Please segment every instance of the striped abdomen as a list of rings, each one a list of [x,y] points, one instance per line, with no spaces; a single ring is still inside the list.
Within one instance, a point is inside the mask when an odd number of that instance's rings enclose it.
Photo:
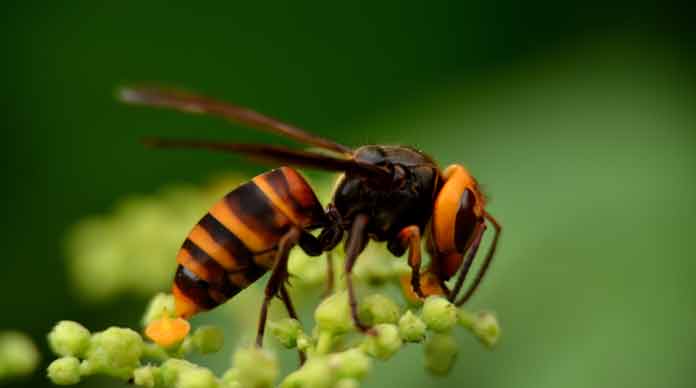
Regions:
[[[293,168],[283,167],[260,175],[230,192],[213,206],[191,231],[177,255],[178,266],[173,285],[177,315],[187,317],[201,310],[208,310],[223,303],[255,281],[273,266],[278,242],[291,227],[297,226],[307,230],[325,224],[325,217],[322,207],[308,183]]]

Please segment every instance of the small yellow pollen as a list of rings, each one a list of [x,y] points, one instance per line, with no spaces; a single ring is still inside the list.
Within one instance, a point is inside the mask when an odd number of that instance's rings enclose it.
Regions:
[[[145,335],[155,343],[163,347],[169,347],[178,343],[184,339],[190,330],[190,326],[189,322],[181,318],[175,318],[173,319],[166,316],[153,321],[145,328]]]

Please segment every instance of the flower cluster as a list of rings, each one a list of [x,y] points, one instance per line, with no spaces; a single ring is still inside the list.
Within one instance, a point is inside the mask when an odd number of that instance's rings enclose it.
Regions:
[[[331,295],[321,302],[314,312],[316,326],[308,335],[297,320],[286,318],[270,322],[269,331],[283,347],[290,349],[295,348],[307,355],[307,360],[299,369],[285,377],[280,383],[280,387],[356,387],[371,369],[373,359],[388,360],[408,343],[425,343],[425,368],[433,374],[446,374],[454,363],[458,349],[452,331],[458,325],[469,330],[486,345],[493,346],[498,340],[500,331],[495,317],[488,313],[476,314],[457,308],[441,297],[429,297],[418,312],[408,309],[403,310],[390,298],[382,294],[371,294],[360,304],[360,317],[373,326],[374,334],[365,335],[356,333],[352,323],[346,292],[342,291]],[[149,388],[220,388],[273,387],[279,375],[279,364],[273,352],[255,347],[241,347],[235,352],[231,368],[218,378],[211,370],[182,359],[194,351],[205,354],[220,351],[223,343],[222,330],[213,326],[201,326],[179,343],[164,348],[144,340],[139,333],[127,328],[112,327],[94,334],[78,323],[70,321],[60,321],[47,336],[50,347],[59,357],[50,364],[47,371],[49,379],[59,385],[71,385],[80,382],[83,377],[98,374],[130,381],[137,385]],[[161,294],[154,298],[144,316],[144,324],[167,313],[172,296]]]
[[[373,366],[373,359],[388,360],[404,347],[422,344],[426,369],[436,375],[446,374],[454,364],[458,349],[453,333],[457,327],[467,329],[489,348],[498,342],[500,330],[494,314],[461,310],[440,296],[414,302],[412,294],[404,299],[390,293],[411,272],[404,260],[392,257],[382,244],[370,243],[355,267],[355,281],[359,294],[359,318],[374,329],[368,334],[357,333],[351,316],[341,271],[336,271],[333,290],[314,310],[314,327],[308,331],[296,319],[280,318],[272,311],[267,332],[283,347],[301,352],[307,360],[300,368],[281,379],[279,362],[271,348],[239,347],[233,355],[230,368],[218,377],[209,369],[185,360],[192,352],[211,353],[222,349],[223,332],[215,326],[200,326],[182,339],[177,336],[163,347],[145,340],[138,331],[113,326],[101,332],[92,333],[77,322],[59,321],[47,337],[51,348],[59,357],[48,366],[48,376],[55,384],[66,385],[75,384],[90,375],[106,375],[145,387],[178,388],[221,388],[270,387],[280,383],[280,387],[357,387]],[[227,179],[206,188],[180,188],[164,190],[160,195],[128,200],[119,206],[114,215],[89,219],[79,224],[70,235],[69,245],[75,282],[81,294],[95,300],[104,300],[125,291],[148,295],[169,287],[174,266],[174,257],[183,237],[208,206],[241,180]],[[300,306],[315,301],[318,293],[326,293],[327,260],[307,256],[298,248],[291,252],[288,269],[294,300]],[[261,287],[252,286],[225,306],[243,333],[254,333],[257,321],[256,311],[262,298]],[[158,293],[151,301],[143,317],[143,327],[165,316],[172,316],[174,309],[172,295]],[[344,253],[340,247],[332,253],[335,270],[343,268]],[[323,203],[328,199],[330,183],[314,185]],[[135,266],[148,272],[148,277],[128,276]]]

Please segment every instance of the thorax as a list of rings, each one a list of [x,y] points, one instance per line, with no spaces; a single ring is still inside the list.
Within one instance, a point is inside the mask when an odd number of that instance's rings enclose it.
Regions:
[[[430,157],[418,151],[409,148],[397,146],[366,146],[356,150],[355,159],[393,169],[393,179],[389,181],[373,181],[361,176],[346,174],[339,179],[334,192],[333,202],[346,224],[350,224],[356,215],[362,213],[369,216],[368,235],[378,241],[390,240],[403,228],[410,225],[418,225],[422,231],[432,214],[433,201],[440,181],[440,170]]]

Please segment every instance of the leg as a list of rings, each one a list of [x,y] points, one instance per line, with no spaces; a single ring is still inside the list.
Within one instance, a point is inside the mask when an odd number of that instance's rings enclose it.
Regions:
[[[411,284],[413,289],[417,296],[423,298],[424,295],[421,289],[420,277],[421,255],[421,236],[419,228],[415,225],[411,225],[401,230],[396,239],[390,242],[388,246],[389,250],[395,255],[400,256],[406,248],[408,248],[409,254],[408,259],[408,263],[411,268]]]
[[[299,322],[299,318],[297,315],[290,297],[285,284],[282,284],[280,288],[280,295],[283,302],[284,303],[289,316]],[[298,350],[299,357],[300,361],[300,365],[304,364],[306,358],[304,352],[300,350]]]
[[[268,306],[271,300],[277,293],[280,288],[287,277],[287,263],[290,249],[296,244],[299,239],[301,234],[301,230],[297,228],[292,228],[282,237],[278,245],[275,262],[273,268],[270,278],[266,286],[264,298],[261,309],[258,326],[256,342],[257,346],[261,347],[262,345],[267,316]]]
[[[494,236],[481,268],[478,273],[474,281],[462,298],[458,300],[455,304],[459,306],[465,303],[473,294],[476,290],[490,265],[490,264],[495,253],[498,241],[502,228],[501,226],[495,218],[486,212],[484,216],[493,226],[495,230]]]
[[[355,217],[346,245],[346,251],[345,274],[352,318],[355,325],[359,330],[365,333],[371,329],[361,322],[358,317],[357,304],[355,293],[352,281],[352,270],[358,256],[366,246],[367,240],[366,228],[368,223],[368,215],[360,214]]]
[[[327,269],[327,286],[325,292],[325,297],[333,293],[334,285],[334,275],[333,262],[332,251],[326,251]]]
[[[454,301],[457,297],[460,291],[466,277],[470,269],[474,259],[476,255],[482,239],[483,234],[486,228],[483,222],[477,229],[472,243],[468,250],[467,255],[464,260],[460,271],[454,287],[448,298],[450,301]]]

